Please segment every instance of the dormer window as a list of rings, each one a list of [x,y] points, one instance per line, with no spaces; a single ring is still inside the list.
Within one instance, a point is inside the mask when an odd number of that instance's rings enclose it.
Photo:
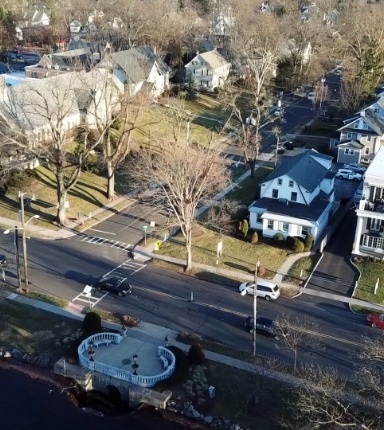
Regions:
[[[280,177],[278,180],[278,184],[280,187],[283,183],[283,181]]]
[[[354,122],[354,129],[358,129],[359,125],[357,121],[355,124]]]
[[[294,181],[293,180],[289,180],[289,187],[293,188],[294,186]]]
[[[368,125],[365,123],[363,123],[363,129],[367,129],[366,130],[368,129]]]

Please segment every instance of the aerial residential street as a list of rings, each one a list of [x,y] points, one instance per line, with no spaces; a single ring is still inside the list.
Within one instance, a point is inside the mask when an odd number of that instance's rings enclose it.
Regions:
[[[86,232],[75,236],[69,240],[53,241],[43,241],[32,239],[28,241],[29,269],[31,283],[36,290],[63,298],[81,307],[87,304],[87,298],[81,294],[86,285],[91,285],[100,277],[110,272],[127,277],[133,288],[132,294],[122,298],[99,292],[93,299],[97,308],[123,314],[136,316],[143,320],[181,331],[190,331],[245,351],[251,351],[251,334],[244,330],[244,319],[252,313],[252,297],[241,297],[236,287],[229,287],[224,278],[222,283],[211,283],[184,275],[163,270],[151,264],[142,264],[129,258],[128,252],[143,236],[143,226],[154,222],[158,225],[165,224],[169,215],[167,209],[149,203],[136,203]],[[309,347],[299,354],[299,362],[313,360],[324,365],[337,367],[343,374],[350,374],[356,362],[352,352],[358,348],[363,336],[372,334],[372,329],[366,324],[364,316],[353,314],[344,304],[308,295],[301,295],[292,299],[282,297],[273,303],[258,299],[258,315],[274,319],[285,313],[298,318],[310,317],[318,324],[318,330],[314,334],[318,340],[317,348]],[[331,245],[307,288],[325,289],[347,294],[354,281],[354,272],[343,281],[345,267],[339,263],[335,272],[335,254],[342,260],[347,259],[350,252],[352,238],[340,241],[340,235],[344,237],[351,224],[348,220]],[[290,95],[283,101],[285,110],[284,120],[281,124],[283,135],[293,133],[313,118],[312,103],[307,98]],[[258,353],[291,361],[290,353],[280,343],[258,336]],[[271,129],[278,121],[271,121],[263,127],[262,151],[268,151],[276,141]],[[4,235],[1,251],[8,255],[13,255],[13,239]],[[357,185],[341,181],[336,183],[336,193],[343,193],[344,187],[350,195]],[[232,145],[227,147],[227,153],[235,160],[241,159],[241,147]],[[15,265],[11,264],[5,275],[15,283]],[[354,213],[350,212],[347,217],[353,221]]]
[[[173,272],[162,270],[150,264],[141,265],[128,259],[126,251],[82,241],[83,236],[77,236],[69,240],[55,241],[43,241],[31,239],[28,243],[30,266],[30,278],[34,288],[40,291],[64,298],[83,307],[88,302],[85,297],[74,300],[82,291],[86,284],[92,284],[99,277],[111,271],[128,276],[130,283],[134,286],[132,294],[122,298],[109,294],[96,293],[101,300],[97,303],[97,308],[136,316],[143,320],[178,330],[187,330],[246,351],[251,350],[251,335],[243,329],[245,317],[252,314],[252,297],[241,297],[237,288],[211,283]],[[319,344],[299,354],[299,360],[303,362],[310,358],[322,364],[336,367],[346,375],[353,369],[354,359],[352,353],[357,347],[364,335],[372,333],[372,328],[366,325],[364,317],[350,312],[343,304],[305,295],[293,299],[281,298],[274,302],[258,299],[258,315],[274,318],[285,313],[301,318],[312,317],[320,327],[316,334]],[[258,353],[265,355],[277,356],[285,360],[290,361],[290,354],[280,343],[258,336]],[[7,238],[1,250],[9,255],[13,250],[12,240]],[[193,291],[194,303],[189,301]]]

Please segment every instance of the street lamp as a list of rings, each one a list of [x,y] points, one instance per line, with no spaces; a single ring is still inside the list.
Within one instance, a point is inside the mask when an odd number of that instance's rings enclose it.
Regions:
[[[25,289],[24,287],[25,292],[28,292],[28,269],[27,252],[26,235],[26,231],[25,227],[31,220],[36,219],[40,217],[39,215],[34,215],[25,223],[24,210],[24,201],[23,194],[21,194],[21,220],[22,228],[21,226],[22,234],[23,251],[24,273],[24,277]],[[18,283],[18,289],[22,291],[20,271],[19,249],[18,232],[19,229],[16,225],[14,229],[15,235],[15,250],[17,271]],[[4,234],[9,234],[11,230],[9,229],[4,231]]]
[[[253,350],[253,355],[255,358],[256,354],[256,328],[257,306],[257,289],[258,271],[260,264],[258,260],[255,267],[254,277],[253,298],[253,334],[252,338]],[[241,295],[246,295],[247,293],[246,289],[244,289],[241,293]]]

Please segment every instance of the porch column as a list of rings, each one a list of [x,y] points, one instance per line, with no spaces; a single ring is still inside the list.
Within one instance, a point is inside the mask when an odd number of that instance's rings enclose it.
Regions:
[[[355,234],[352,253],[357,254],[359,253],[360,239],[362,230],[363,222],[363,218],[359,216],[358,217],[357,224]]]

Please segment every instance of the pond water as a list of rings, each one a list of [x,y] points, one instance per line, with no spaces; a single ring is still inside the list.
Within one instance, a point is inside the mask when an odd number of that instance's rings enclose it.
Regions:
[[[51,430],[62,430],[88,428],[95,430],[105,430],[109,428],[116,430],[124,429],[145,430],[153,429],[162,430],[181,430],[187,427],[166,420],[158,413],[150,408],[145,408],[130,414],[113,417],[104,416],[102,417],[87,413],[74,406],[63,391],[54,384],[30,377],[16,370],[0,368],[0,430],[31,430],[38,429]]]

